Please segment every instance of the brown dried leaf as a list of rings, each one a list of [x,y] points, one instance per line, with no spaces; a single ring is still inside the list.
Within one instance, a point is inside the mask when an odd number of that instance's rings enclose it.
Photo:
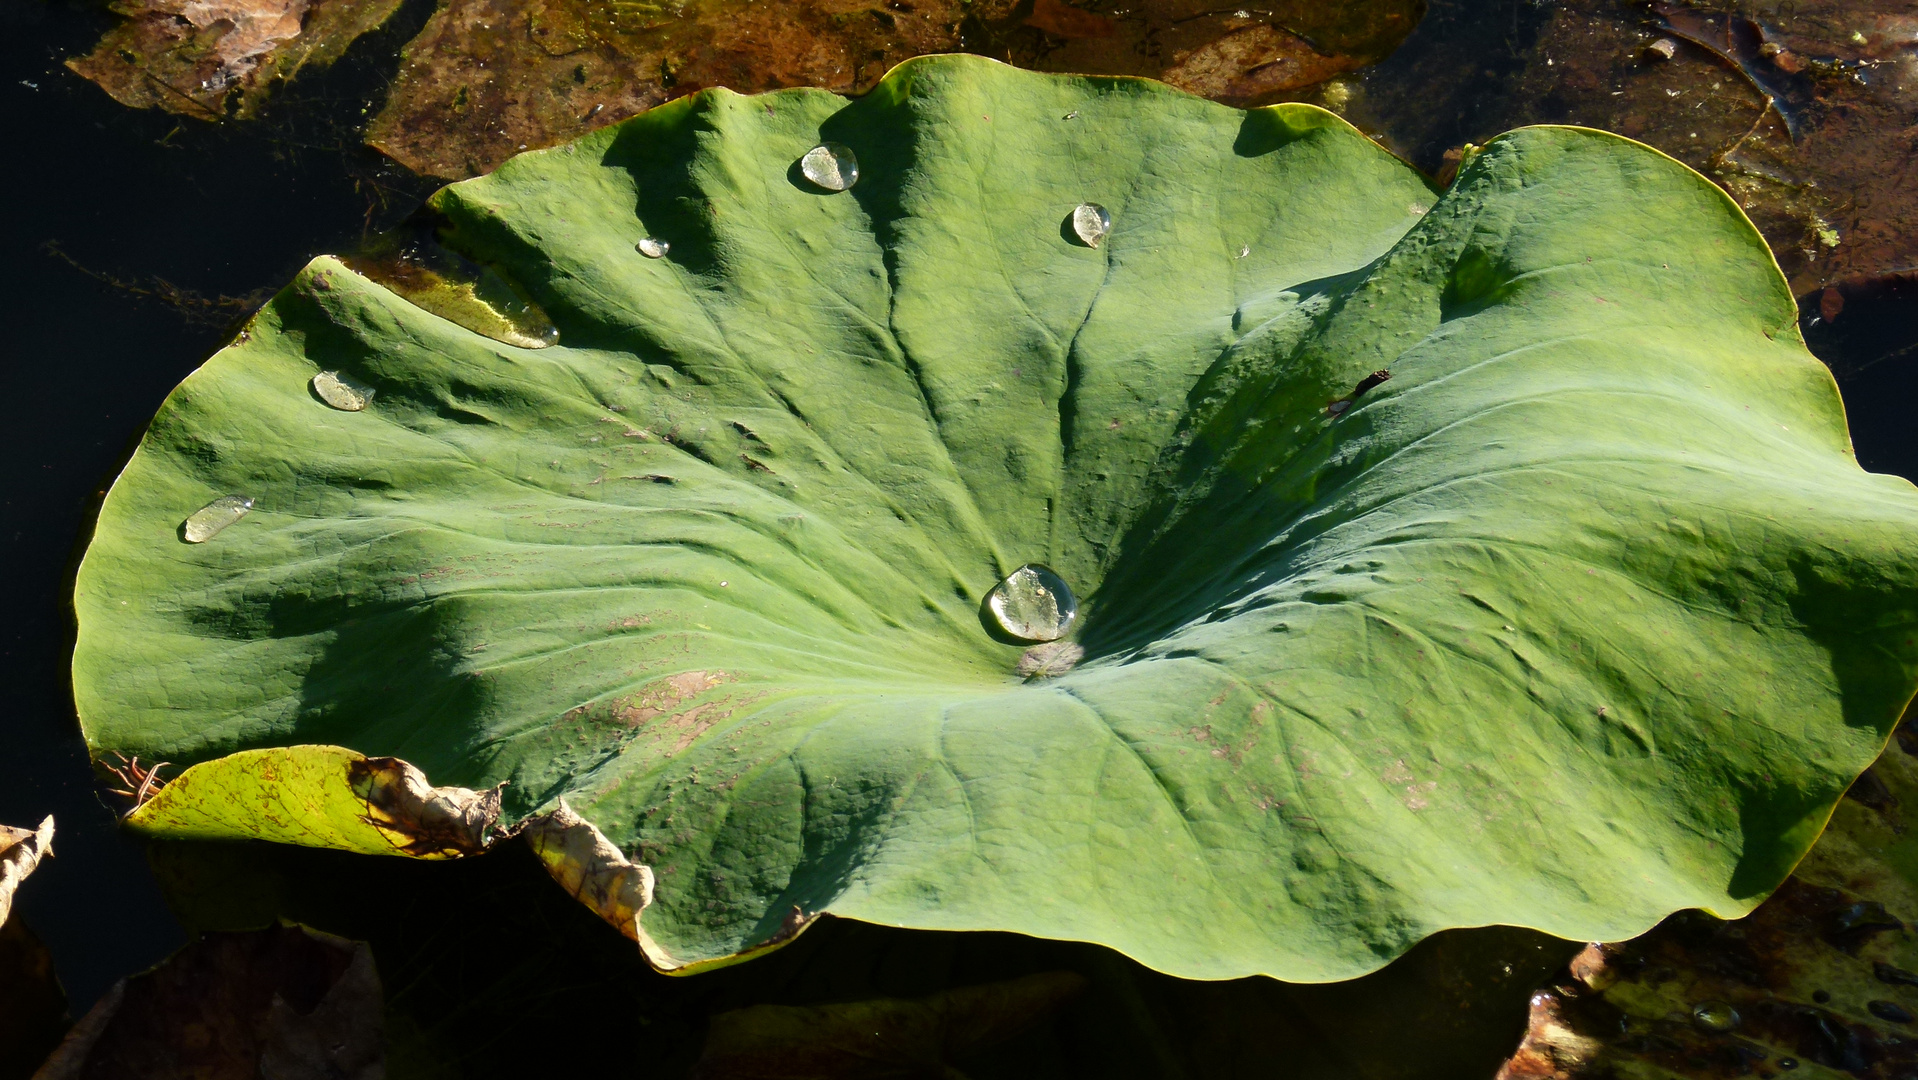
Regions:
[[[382,24],[400,7],[400,0],[122,0],[112,8],[126,20],[108,32],[88,55],[67,61],[67,66],[131,108],[156,108],[209,120],[252,114],[274,81],[290,78],[305,64],[323,66],[338,58],[352,41]]]
[[[36,1080],[139,1077],[143,1080],[245,1080],[267,1076],[280,1080],[373,1080],[384,1075],[382,994],[372,954],[366,945],[295,926],[283,925],[255,931],[205,934],[153,970],[118,983],[70,1033],[36,1076]]]
[[[33,830],[0,825],[0,925],[9,919],[13,896],[19,886],[36,868],[42,858],[52,854],[52,840],[54,832],[54,819],[50,814]]]
[[[1240,104],[1268,98],[1385,56],[1413,29],[1425,9],[1422,0],[1377,0],[1339,5],[1287,0],[1252,13],[1223,13],[1187,0],[1155,0],[1129,8],[1104,8],[1059,0],[975,0],[763,0],[757,3],[697,0],[675,7],[645,3],[605,5],[579,0],[443,0],[441,8],[407,49],[400,76],[367,134],[369,143],[420,173],[458,179],[490,170],[518,150],[552,145],[700,88],[721,85],[745,92],[804,85],[861,94],[898,62],[927,53],[971,51],[1037,70],[1159,77]]]
[[[348,765],[348,779],[353,792],[365,802],[368,811],[364,820],[385,832],[404,853],[420,857],[470,855],[485,850],[488,833],[500,814],[502,785],[480,792],[458,787],[432,787],[421,770],[405,761],[391,756],[355,760]]]
[[[1760,228],[1800,296],[1836,280],[1910,268],[1918,256],[1918,185],[1909,181],[1918,163],[1918,17],[1907,0],[1798,0],[1735,5],[1697,0],[1642,6],[1611,0],[1563,0],[1540,16],[1535,38],[1494,63],[1478,54],[1484,38],[1461,32],[1424,39],[1383,67],[1344,81],[1323,102],[1434,173],[1442,166],[1435,139],[1483,141],[1507,129],[1533,123],[1569,123],[1615,131],[1646,142],[1703,172],[1728,191]],[[1505,32],[1507,16],[1488,8],[1482,16],[1495,38]],[[1660,39],[1675,40],[1669,59],[1651,49]],[[1497,73],[1515,62],[1516,75]]]
[[[695,1080],[879,1080],[963,1075],[952,1067],[953,1060],[1019,1034],[1085,991],[1089,981],[1073,972],[1055,971],[999,982],[950,990],[913,1000],[886,998],[823,1006],[760,1005],[721,1013],[712,1018],[703,1055],[693,1073]]]
[[[1363,66],[1365,61],[1355,57],[1322,55],[1303,38],[1263,24],[1238,29],[1202,46],[1176,55],[1173,66],[1162,73],[1161,78],[1175,87],[1231,104],[1242,104],[1266,98],[1280,92],[1308,86]]]
[[[641,913],[653,900],[654,875],[650,867],[632,862],[595,827],[561,801],[555,810],[525,822],[519,832],[550,873],[566,891],[644,948],[646,941],[638,922]]]

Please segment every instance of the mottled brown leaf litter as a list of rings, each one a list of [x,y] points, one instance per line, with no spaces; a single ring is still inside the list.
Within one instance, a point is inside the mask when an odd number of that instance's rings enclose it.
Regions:
[[[1847,1074],[1860,1080],[1895,1080],[1918,1070],[1918,854],[1918,722],[1909,714],[1879,762],[1856,783],[1807,859],[1775,894],[1746,919],[1726,923],[1699,913],[1680,914],[1634,942],[1590,946],[1534,996],[1525,1043],[1499,1074],[1499,1080],[1685,1079]]]
[[[1522,50],[1522,69],[1509,78],[1474,84],[1475,58],[1463,55],[1418,73],[1453,85],[1474,85],[1467,139],[1478,143],[1513,127],[1536,123],[1569,123],[1611,130],[1644,141],[1698,169],[1728,191],[1760,227],[1799,295],[1835,280],[1871,276],[1918,265],[1918,81],[1918,11],[1906,0],[1708,0],[1649,4],[1615,0],[1566,0],[1552,6],[1536,39]],[[1429,83],[1404,71],[1375,70],[1332,84],[1320,100],[1430,170],[1440,166],[1417,148],[1456,117],[1433,101]]]
[[[382,990],[369,946],[296,926],[282,925],[254,931],[207,933],[151,971],[118,982],[71,1031],[36,1075],[37,1080],[122,1077],[158,1080],[248,1080],[252,1078],[374,1080],[385,1075]]]
[[[157,108],[209,120],[249,116],[259,107],[275,81],[292,78],[304,65],[323,66],[336,60],[354,40],[383,24],[399,8],[401,0],[117,0],[109,6],[124,20],[106,34],[89,54],[67,61],[69,68],[99,85],[122,104],[137,108]]]
[[[371,123],[367,141],[418,173],[453,179],[484,173],[519,150],[555,144],[704,87],[722,85],[745,92],[799,85],[861,94],[897,62],[928,53],[971,50],[1038,70],[1151,76],[1232,104],[1254,103],[1362,66],[1388,54],[1418,23],[1424,0],[1375,0],[1338,6],[1287,0],[1255,10],[1225,10],[1193,0],[1156,0],[1131,8],[1080,6],[1060,0],[721,0],[601,3],[594,0],[441,0],[439,9],[406,49],[384,110]],[[214,120],[252,115],[275,81],[291,77],[305,64],[323,65],[393,14],[400,0],[118,0],[113,9],[125,20],[71,67],[126,104]]]
[[[701,0],[680,4],[588,4],[572,0],[447,0],[408,48],[388,104],[369,129],[369,142],[415,171],[453,179],[486,172],[516,151],[556,143],[703,87],[722,85],[744,92],[805,85],[855,95],[871,88],[885,71],[911,56],[948,51],[977,52],[1036,70],[1152,76],[1232,104],[1250,104],[1361,66],[1389,53],[1419,21],[1423,0],[1378,0],[1341,6],[1286,0],[1258,11],[1224,11],[1189,0],[1156,0],[1126,9],[1071,5],[1061,0],[798,0],[753,3]]]

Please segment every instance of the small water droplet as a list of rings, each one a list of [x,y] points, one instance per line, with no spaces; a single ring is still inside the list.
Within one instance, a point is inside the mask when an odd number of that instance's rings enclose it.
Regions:
[[[1242,259],[1248,257],[1250,253],[1249,245],[1241,245],[1238,251],[1237,257]]]
[[[254,500],[249,497],[236,495],[227,495],[214,500],[195,512],[184,521],[183,536],[188,543],[203,543],[246,515],[254,505]]]
[[[1788,1057],[1783,1057],[1777,1060],[1777,1064],[1780,1069],[1789,1071],[1794,1070],[1798,1067],[1799,1063],[1796,1059]]]
[[[1070,120],[1078,118],[1080,114],[1077,110],[1073,110],[1064,115],[1061,119]]]
[[[1041,564],[1026,564],[1015,571],[996,586],[988,596],[988,607],[1002,630],[1014,638],[1035,642],[1051,642],[1063,637],[1077,617],[1077,604],[1071,590],[1056,573]]]
[[[1694,1024],[1702,1030],[1719,1033],[1728,1032],[1738,1027],[1741,1019],[1735,1008],[1724,1001],[1708,1000],[1696,1004],[1691,1012]]]
[[[670,242],[652,237],[646,237],[638,242],[635,246],[637,251],[647,257],[656,259],[664,257],[670,252]]]
[[[1097,248],[1111,229],[1111,217],[1104,207],[1094,203],[1082,203],[1073,210],[1071,220],[1073,231],[1088,247]]]
[[[810,181],[824,190],[835,192],[845,191],[855,185],[859,177],[859,169],[856,157],[848,147],[837,143],[824,143],[807,152],[800,160],[801,173]]]
[[[341,411],[362,411],[370,402],[376,393],[373,389],[343,377],[336,371],[322,371],[314,376],[311,382],[312,391],[326,404]]]

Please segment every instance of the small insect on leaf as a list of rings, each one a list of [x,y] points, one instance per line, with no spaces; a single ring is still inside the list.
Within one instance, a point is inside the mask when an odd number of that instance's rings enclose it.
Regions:
[[[1375,387],[1391,378],[1390,370],[1380,369],[1366,376],[1359,382],[1351,393],[1342,398],[1331,401],[1326,407],[1326,413],[1335,418],[1349,410],[1359,397]]]

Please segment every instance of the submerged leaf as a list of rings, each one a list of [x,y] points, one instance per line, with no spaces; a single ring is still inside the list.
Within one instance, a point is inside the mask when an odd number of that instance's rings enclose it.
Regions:
[[[1762,230],[1797,293],[1838,280],[1908,269],[1918,248],[1918,186],[1908,182],[1918,120],[1918,81],[1912,69],[1918,49],[1918,20],[1907,0],[1802,0],[1753,6],[1682,0],[1639,5],[1606,0],[1564,0],[1515,13],[1492,5],[1461,5],[1443,15],[1444,32],[1424,34],[1386,63],[1336,83],[1324,101],[1425,168],[1439,172],[1444,151],[1521,124],[1566,123],[1602,128],[1643,140],[1701,170],[1731,194]]]
[[[292,78],[304,65],[323,66],[339,58],[353,41],[384,24],[400,8],[400,0],[123,0],[112,7],[125,20],[108,32],[88,55],[67,61],[67,67],[98,85],[123,104],[137,108],[157,108],[209,121],[253,114],[276,81]]]
[[[48,1080],[119,1076],[167,1080],[208,1077],[317,1077],[374,1080],[384,1076],[381,987],[369,947],[297,926],[275,926],[260,930],[205,934],[153,969],[117,983],[70,1032],[37,1077]]]
[[[810,85],[852,95],[867,92],[895,65],[913,56],[965,50],[1038,70],[1161,77],[1179,87],[1236,104],[1274,100],[1276,95],[1362,66],[1391,52],[1419,22],[1424,0],[1367,0],[1330,5],[1312,0],[1279,0],[1253,11],[1203,11],[1162,0],[1102,11],[1055,0],[925,0],[881,7],[851,0],[682,0],[676,3],[603,4],[587,0],[442,0],[439,10],[409,46],[397,80],[368,132],[368,142],[417,172],[455,179],[489,171],[519,149],[548,146],[701,88],[720,86],[749,90]]]
[[[1831,379],[1795,338],[1795,306],[1758,236],[1720,191],[1670,159],[1617,137],[1572,128],[1522,130],[1487,144],[1443,196],[1337,119],[1305,105],[1236,112],[1149,82],[1036,76],[971,58],[905,64],[873,95],[704,93],[439,195],[450,244],[523,285],[559,330],[557,346],[528,351],[462,329],[324,258],[169,399],[110,495],[79,574],[75,693],[93,746],[195,764],[153,802],[201,791],[191,828],[148,810],[134,821],[162,834],[297,836],[258,777],[229,779],[222,755],[274,744],[341,845],[366,851],[347,765],[357,754],[398,755],[440,784],[502,790],[506,828],[568,807],[655,884],[637,931],[658,966],[690,972],[783,944],[819,912],[900,926],[1002,930],[1103,943],[1180,976],[1341,979],[1375,969],[1437,929],[1508,922],[1580,940],[1628,938],[1680,907],[1743,913],[1785,877],[1918,684],[1918,493],[1857,468]],[[985,606],[993,587],[1025,563],[1043,563],[1081,598],[1071,669],[1031,682]],[[181,513],[236,487],[260,494],[259,509],[212,545],[177,543]],[[795,161],[825,140],[858,153],[860,184],[829,196],[796,175]],[[377,409],[341,413],[307,389],[320,370],[350,371],[381,389]],[[1112,207],[1113,230],[1090,250],[1060,220],[1091,191]],[[672,260],[635,251],[647,236],[671,241]]]

